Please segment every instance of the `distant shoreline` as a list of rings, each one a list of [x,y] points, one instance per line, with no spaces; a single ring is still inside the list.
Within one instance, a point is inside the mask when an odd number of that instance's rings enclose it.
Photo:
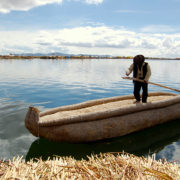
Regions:
[[[133,59],[133,57],[131,56],[90,56],[88,55],[89,56],[84,55],[78,56],[75,55],[71,56],[26,56],[10,55],[0,55],[0,59]],[[163,60],[180,60],[180,58],[166,58],[150,57],[145,57],[146,59]]]

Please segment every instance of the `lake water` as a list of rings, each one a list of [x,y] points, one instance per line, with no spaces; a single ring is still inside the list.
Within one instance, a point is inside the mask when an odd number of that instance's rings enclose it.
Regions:
[[[29,106],[35,106],[42,110],[55,107],[83,102],[89,100],[114,96],[125,95],[132,94],[133,88],[132,82],[121,78],[133,60],[104,59],[80,60],[35,60],[0,60],[0,159],[12,159],[15,155],[23,156],[27,160],[36,157],[41,157],[45,159],[49,156],[67,156],[71,155],[77,159],[85,158],[86,155],[95,154],[102,152],[120,152],[124,151],[138,155],[146,155],[156,153],[156,159],[165,158],[169,161],[180,161],[180,124],[179,120],[164,124],[122,137],[115,138],[98,142],[80,144],[60,143],[50,142],[44,139],[40,139],[31,135],[24,125],[24,119]],[[173,88],[180,89],[180,61],[170,60],[147,60],[151,66],[152,72],[151,81],[157,83],[168,86]],[[157,86],[149,85],[149,91],[159,91],[174,92],[170,90],[161,88]]]

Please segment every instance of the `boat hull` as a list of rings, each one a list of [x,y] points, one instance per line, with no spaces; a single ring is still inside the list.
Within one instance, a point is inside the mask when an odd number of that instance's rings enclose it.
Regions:
[[[33,135],[55,141],[76,142],[87,142],[100,140],[110,138],[121,136],[137,131],[147,128],[173,120],[180,119],[180,96],[174,96],[171,100],[167,100],[159,102],[147,104],[139,104],[137,105],[133,104],[126,108],[122,109],[114,110],[108,113],[100,112],[102,116],[97,116],[97,119],[91,119],[85,120],[81,119],[77,121],[70,120],[66,123],[59,121],[53,124],[51,123],[39,123],[39,118],[42,118],[38,114],[37,109],[30,108],[26,116],[25,123],[26,126]],[[108,116],[104,114],[111,114]]]

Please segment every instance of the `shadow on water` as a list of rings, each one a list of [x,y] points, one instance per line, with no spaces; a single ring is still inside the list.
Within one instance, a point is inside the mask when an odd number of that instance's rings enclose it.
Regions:
[[[40,138],[33,142],[26,156],[26,161],[27,161],[33,158],[41,158],[45,161],[48,157],[59,156],[70,156],[76,159],[82,159],[82,158],[86,159],[87,155],[103,153],[110,152],[120,152],[124,151],[130,153],[132,153],[139,156],[157,153],[163,149],[167,145],[172,143],[180,138],[180,120],[169,122],[162,125],[158,125],[154,127],[146,129],[145,130],[121,137],[96,142],[86,143],[80,143],[76,144],[68,143],[54,142],[43,139]]]

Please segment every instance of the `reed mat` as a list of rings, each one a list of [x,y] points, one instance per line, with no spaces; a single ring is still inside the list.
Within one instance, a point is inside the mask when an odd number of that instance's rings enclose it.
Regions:
[[[82,180],[91,179],[95,180],[99,179],[108,180],[114,179],[131,180],[138,180],[142,179],[144,180],[148,179],[159,180],[180,180],[180,164],[174,163],[170,163],[165,160],[155,161],[154,156],[145,158],[146,157],[138,157],[130,154],[124,153],[104,153],[106,154],[93,155],[86,160],[76,160],[71,157],[54,157],[53,159],[49,159],[43,162],[42,159],[35,159],[27,162],[21,157],[14,157],[13,160],[3,161],[2,159],[0,162],[0,179],[3,180],[27,180],[40,180],[71,179],[75,179]]]

